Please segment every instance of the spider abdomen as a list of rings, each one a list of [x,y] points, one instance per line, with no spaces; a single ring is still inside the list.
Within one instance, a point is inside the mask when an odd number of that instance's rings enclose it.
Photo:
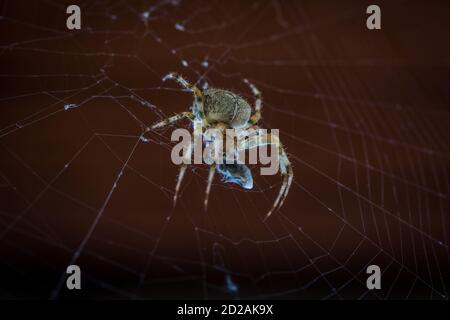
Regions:
[[[210,123],[222,122],[228,124],[233,128],[240,128],[246,125],[250,118],[251,112],[251,107],[245,100],[235,93],[226,90],[218,89],[208,89],[203,92],[203,96],[204,108],[206,120]]]

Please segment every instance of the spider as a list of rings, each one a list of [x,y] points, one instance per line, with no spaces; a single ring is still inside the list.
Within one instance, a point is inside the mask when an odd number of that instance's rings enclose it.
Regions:
[[[261,117],[262,104],[260,91],[246,79],[243,80],[250,88],[255,98],[255,112],[252,114],[250,105],[238,95],[228,90],[213,88],[206,89],[203,92],[176,73],[169,73],[162,80],[173,79],[185,89],[192,92],[194,96],[194,101],[190,111],[182,112],[158,122],[150,127],[147,131],[161,128],[184,118],[190,119],[194,126],[194,136],[203,134],[206,129],[210,128],[231,129],[258,129],[257,125]],[[260,135],[256,143],[247,143],[240,148],[249,149],[262,145],[272,144],[278,147],[280,172],[283,180],[279,193],[265,219],[269,217],[273,211],[282,206],[286,198],[293,180],[293,172],[291,164],[281,143],[277,136],[269,134]],[[224,182],[229,182],[237,184],[245,189],[253,189],[253,178],[250,170],[245,164],[220,164],[212,163],[210,167],[204,202],[205,211],[207,210],[208,200],[215,171],[221,174]],[[180,167],[173,200],[175,206],[179,191],[188,164],[183,163]],[[191,157],[192,143],[184,157]]]

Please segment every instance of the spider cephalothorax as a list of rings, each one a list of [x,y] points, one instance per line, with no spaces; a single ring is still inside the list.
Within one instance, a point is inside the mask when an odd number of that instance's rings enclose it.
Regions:
[[[235,129],[256,129],[261,116],[261,94],[257,88],[246,79],[244,81],[251,89],[255,97],[255,112],[252,114],[250,105],[240,96],[227,90],[212,88],[201,91],[178,74],[170,73],[163,80],[173,79],[187,89],[193,92],[195,99],[191,111],[182,112],[152,125],[148,130],[160,128],[184,118],[191,120],[194,124],[194,135],[202,135],[206,128]],[[283,183],[278,195],[266,218],[277,208],[281,207],[286,198],[293,179],[293,172],[292,167],[278,137],[271,134],[264,134],[259,136],[258,143],[246,143],[239,148],[249,149],[264,145],[271,144],[278,147],[279,163],[280,171],[283,178]],[[210,190],[216,169],[222,176],[224,182],[235,183],[246,189],[251,189],[253,185],[253,178],[250,170],[245,164],[217,164],[213,162],[210,168],[204,203],[206,211]],[[179,191],[187,166],[185,162],[181,165],[174,196],[174,203],[176,203]],[[191,156],[188,151],[185,156]]]

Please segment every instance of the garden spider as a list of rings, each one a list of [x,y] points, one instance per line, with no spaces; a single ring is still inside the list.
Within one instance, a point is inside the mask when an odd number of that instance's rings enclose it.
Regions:
[[[191,111],[182,112],[158,122],[150,127],[147,131],[161,128],[184,118],[190,119],[194,126],[194,139],[208,128],[233,129],[254,129],[258,128],[257,124],[261,117],[261,92],[245,78],[244,81],[250,88],[255,97],[255,111],[252,116],[250,105],[238,95],[230,91],[212,88],[201,91],[195,86],[191,84],[181,76],[175,73],[170,73],[162,80],[172,79],[194,94],[194,101]],[[283,205],[289,191],[293,178],[293,170],[286,153],[277,136],[269,134],[259,135],[259,140],[247,141],[238,148],[249,149],[264,145],[274,145],[278,147],[279,165],[283,183],[275,200],[272,207],[266,216],[267,219],[272,212]],[[221,164],[211,163],[205,195],[204,206],[206,211],[213,178],[216,170],[222,175],[225,182],[235,183],[246,189],[251,189],[253,185],[253,178],[250,170],[245,164]],[[183,178],[188,164],[183,163],[180,168],[173,200],[175,205]],[[184,156],[190,158],[192,149],[192,143]]]

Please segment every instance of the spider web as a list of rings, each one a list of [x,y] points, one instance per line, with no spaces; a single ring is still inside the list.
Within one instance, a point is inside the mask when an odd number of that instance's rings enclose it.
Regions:
[[[420,4],[416,2],[381,3],[384,30],[372,32],[365,28],[365,3],[359,2],[305,4],[298,1],[169,1],[83,1],[81,31],[68,31],[65,27],[65,5],[60,2],[3,1],[0,5],[1,116],[0,135],[0,296],[6,298],[40,297],[147,298],[409,299],[447,299],[449,282],[449,208],[450,204],[449,163],[449,46],[444,4]],[[258,166],[253,167],[254,189],[247,191],[222,182],[216,174],[207,213],[202,209],[208,166],[189,166],[176,207],[172,203],[178,168],[170,160],[172,129],[190,126],[185,120],[164,129],[143,134],[146,127],[168,116],[188,109],[194,97],[172,82],[161,80],[170,70],[181,73],[200,88],[219,87],[237,92],[253,104],[254,98],[242,79],[247,78],[261,90],[263,97],[263,128],[278,128],[294,168],[294,183],[283,207],[264,221],[281,185],[281,176],[260,176]],[[80,265],[83,277],[82,291],[65,290],[65,269],[70,264]],[[382,271],[382,290],[368,290],[366,268],[375,263]]]

